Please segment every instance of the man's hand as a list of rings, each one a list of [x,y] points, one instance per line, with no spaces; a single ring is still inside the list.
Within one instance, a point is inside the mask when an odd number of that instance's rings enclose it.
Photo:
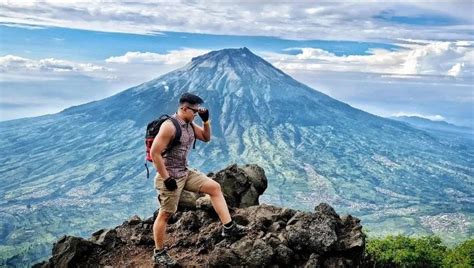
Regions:
[[[174,177],[171,176],[169,177],[165,180],[164,181],[165,186],[168,190],[173,191],[177,189],[177,185],[176,181]]]
[[[200,108],[198,113],[201,118],[203,122],[207,122],[209,118],[209,110],[205,108]]]

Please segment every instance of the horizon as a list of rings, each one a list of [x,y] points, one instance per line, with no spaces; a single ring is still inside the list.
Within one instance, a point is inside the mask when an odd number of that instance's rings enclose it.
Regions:
[[[203,6],[200,2],[192,4],[154,4],[172,10],[188,10],[190,21],[202,16],[203,20],[195,24],[186,22],[181,13],[173,13],[181,19],[173,21],[170,16],[158,9],[148,14],[143,14],[146,3],[114,3],[106,7],[104,3],[92,2],[87,5],[81,2],[62,3],[45,1],[41,3],[0,3],[0,33],[2,40],[0,51],[0,84],[2,91],[0,106],[0,121],[4,121],[57,113],[69,107],[103,99],[182,67],[194,57],[216,50],[235,47],[247,47],[254,53],[297,80],[335,99],[372,114],[383,117],[404,116],[415,116],[435,121],[444,121],[461,126],[474,127],[474,58],[473,18],[468,14],[474,4],[456,1],[431,4],[416,1],[393,3],[374,2],[361,4],[340,2],[315,4],[308,3],[291,5],[278,3],[271,7],[265,3],[253,4]],[[200,8],[211,13],[233,14],[235,22],[220,16],[221,27],[212,21],[212,15],[202,14]],[[123,22],[120,17],[125,11],[129,14]],[[344,11],[348,7],[355,12]],[[263,27],[248,27],[253,24]]]

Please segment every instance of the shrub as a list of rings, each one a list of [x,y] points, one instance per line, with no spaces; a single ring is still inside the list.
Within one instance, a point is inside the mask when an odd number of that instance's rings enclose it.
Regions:
[[[474,238],[469,240],[465,241],[454,248],[447,250],[446,255],[443,261],[443,267],[465,268],[469,268],[474,267]]]
[[[366,251],[375,266],[391,266],[414,267],[442,267],[444,258],[447,248],[442,243],[441,239],[436,236],[427,236],[416,238],[409,237],[401,235],[395,236],[387,236],[387,238],[368,240]]]

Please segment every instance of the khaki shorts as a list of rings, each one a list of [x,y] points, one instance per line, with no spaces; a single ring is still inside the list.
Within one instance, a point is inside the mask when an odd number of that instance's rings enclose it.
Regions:
[[[171,213],[176,213],[181,193],[183,189],[189,191],[199,193],[202,185],[211,179],[204,174],[195,169],[189,169],[188,176],[184,176],[176,179],[177,185],[177,189],[173,191],[169,191],[164,185],[163,180],[159,174],[159,173],[156,174],[154,184],[158,194],[158,198],[160,205],[160,209],[166,212]]]

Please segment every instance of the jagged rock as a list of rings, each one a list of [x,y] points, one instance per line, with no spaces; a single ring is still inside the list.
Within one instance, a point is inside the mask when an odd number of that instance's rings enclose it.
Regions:
[[[252,183],[248,174],[252,174],[251,178],[264,176],[264,172],[250,165],[243,168],[232,166],[215,174],[218,182],[229,183],[224,188],[228,194],[233,192],[237,196],[226,197],[242,208],[231,209],[232,218],[237,222],[250,228],[248,234],[241,238],[221,238],[222,225],[214,211],[202,204],[199,209],[179,211],[171,217],[167,228],[169,252],[182,266],[217,266],[286,267],[290,266],[305,267],[353,267],[360,264],[365,246],[365,237],[361,230],[360,220],[349,215],[340,217],[329,204],[322,203],[315,207],[314,212],[306,212],[264,204],[251,206],[246,206],[242,198],[249,189],[259,194],[266,185],[266,181],[260,185]],[[154,246],[152,231],[154,217],[142,220],[138,217],[134,217],[112,230],[101,230],[93,234],[90,241],[79,238],[62,239],[55,244],[52,257],[48,263],[42,263],[43,267],[67,266],[72,258],[77,266],[152,267],[151,257]]]
[[[49,260],[49,262],[44,262],[36,265],[33,267],[40,267],[44,268],[55,267],[96,267],[100,260],[100,256],[104,251],[99,245],[85,239],[71,236],[63,236],[54,244],[52,253],[53,255]]]
[[[277,263],[284,265],[288,265],[292,263],[292,258],[294,254],[294,252],[289,248],[282,244],[279,244],[275,249],[275,259]]]
[[[196,213],[190,212],[186,212],[184,213],[183,213],[177,223],[177,225],[184,229],[192,231],[198,231],[201,226],[201,224]]]
[[[191,210],[195,210],[196,208],[196,201],[200,196],[199,194],[192,192],[184,190],[183,189],[178,205],[178,210],[180,211]]]
[[[257,239],[253,244],[249,255],[245,258],[248,265],[255,263],[259,265],[260,266],[266,266],[271,264],[274,253],[274,252],[271,246],[267,245],[262,239]]]
[[[135,225],[141,222],[141,218],[137,215],[132,216],[128,221],[128,224],[133,225]]]
[[[314,268],[321,267],[321,265],[319,261],[319,255],[315,253],[312,253],[309,258],[304,267],[305,268]]]
[[[231,250],[226,248],[219,248],[214,251],[214,254],[209,256],[209,265],[214,266],[222,267],[229,266],[234,266],[239,264],[240,260],[238,256]]]
[[[353,261],[349,259],[338,257],[330,257],[324,261],[324,267],[332,268],[341,267],[354,267]]]
[[[265,190],[267,186],[267,180],[263,169],[255,165],[246,165],[239,167],[234,164],[215,174],[213,173],[209,173],[210,178],[216,181],[221,185],[224,196],[229,207],[246,207],[260,204],[259,203],[258,198]],[[187,191],[183,191],[178,206],[178,211],[182,211],[199,209],[203,210],[214,211],[209,194],[199,194]]]
[[[234,164],[216,173],[212,178],[220,184],[227,203],[230,207],[242,208],[260,204],[259,203],[258,198],[264,192],[267,187],[267,179],[264,170],[260,167],[256,165],[244,165],[243,167],[239,167],[235,164]]]
[[[267,187],[267,182],[268,184],[264,170],[260,167],[256,165],[244,165],[244,166],[240,168],[247,174],[249,179],[251,180],[252,185],[260,196],[261,195],[263,194]]]
[[[212,203],[209,195],[205,194],[207,195],[205,195],[201,197],[196,200],[196,208],[199,209],[208,211],[212,211],[213,209]]]
[[[234,164],[216,173],[209,173],[208,176],[212,179],[218,182],[221,186],[224,196],[229,207],[237,207],[235,208],[247,207],[259,204],[258,198],[264,192],[267,187],[267,179],[263,169],[256,165],[246,165],[239,167]],[[178,206],[178,211],[194,210],[197,209],[213,211],[213,207],[211,201],[210,196],[206,194],[199,194],[183,190]]]
[[[114,229],[108,230],[102,229],[92,234],[90,241],[109,249],[112,249],[116,247],[123,242],[121,240],[117,235],[117,231]],[[138,219],[141,221],[139,218]]]

